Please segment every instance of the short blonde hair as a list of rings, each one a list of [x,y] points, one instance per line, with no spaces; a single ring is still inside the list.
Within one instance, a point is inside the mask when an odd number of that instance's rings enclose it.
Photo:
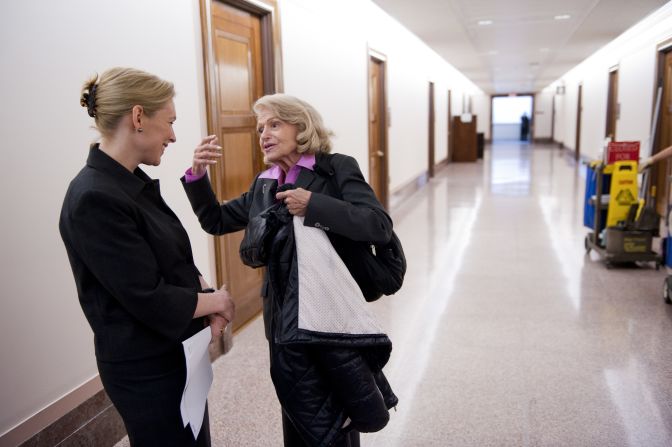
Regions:
[[[96,74],[84,83],[80,97],[80,104],[87,109],[89,115],[95,119],[96,128],[104,136],[110,136],[116,129],[123,116],[129,113],[136,104],[142,106],[145,114],[151,116],[175,96],[173,84],[147,72],[131,68],[116,67],[105,71],[100,77]]]
[[[323,123],[322,118],[315,108],[306,102],[290,95],[278,93],[264,96],[258,99],[253,106],[253,110],[258,117],[260,112],[264,109],[271,111],[274,116],[283,121],[297,126],[297,152],[302,153],[306,152],[312,154],[319,152],[330,153],[332,145],[330,138],[333,134],[330,130],[325,127]]]

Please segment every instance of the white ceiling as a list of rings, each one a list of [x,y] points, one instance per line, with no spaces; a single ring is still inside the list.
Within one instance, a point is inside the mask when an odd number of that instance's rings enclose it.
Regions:
[[[526,93],[540,91],[590,55],[646,16],[665,4],[668,0],[372,0],[379,6],[430,46],[440,55],[487,93]],[[554,17],[569,14],[567,19],[559,20]],[[491,24],[479,25],[479,21],[490,20]]]

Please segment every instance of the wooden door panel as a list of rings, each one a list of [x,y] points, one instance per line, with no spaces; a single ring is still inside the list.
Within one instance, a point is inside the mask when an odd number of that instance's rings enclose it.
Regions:
[[[256,142],[250,132],[223,133],[227,130],[222,130],[223,135],[220,142],[223,149],[222,154],[222,165],[224,173],[222,184],[227,197],[237,197],[241,194],[249,189],[250,184],[256,173],[254,163],[255,161],[254,152],[256,152]]]
[[[236,306],[245,305],[250,298],[255,301],[259,301],[259,282],[263,276],[263,269],[252,269],[241,262],[232,262],[228,264],[228,273],[231,278],[236,278],[231,283],[229,289],[232,295],[236,300]],[[238,252],[244,233],[245,232],[239,232],[228,235],[224,238],[227,252]],[[237,308],[237,314],[240,314],[240,309]],[[259,303],[250,303],[254,305]]]
[[[249,54],[251,50],[249,40],[238,39],[230,34],[219,31],[217,35],[216,44],[216,59],[224,62],[218,65],[218,79],[227,79],[228,83],[220,83],[219,94],[220,109],[226,114],[249,113],[249,105],[253,102],[249,74],[251,70]]]

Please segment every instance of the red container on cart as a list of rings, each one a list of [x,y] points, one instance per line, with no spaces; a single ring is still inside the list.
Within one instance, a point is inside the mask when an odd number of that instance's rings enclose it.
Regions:
[[[639,159],[640,141],[622,141],[620,142],[609,142],[605,156],[606,164],[612,164],[618,161],[634,161],[638,162]]]

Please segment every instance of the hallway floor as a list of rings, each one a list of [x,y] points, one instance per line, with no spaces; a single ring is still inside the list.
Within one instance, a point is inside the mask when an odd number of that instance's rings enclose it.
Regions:
[[[395,214],[395,228],[404,244],[409,264],[405,285],[396,296],[385,297],[372,305],[395,345],[391,360],[385,371],[401,401],[388,426],[380,433],[362,435],[362,446],[672,446],[672,307],[663,303],[661,291],[666,272],[647,265],[608,269],[595,253],[585,256],[583,241],[587,229],[582,226],[585,170],[568,158],[565,151],[547,146],[510,144],[492,145],[479,163],[456,163],[441,169],[430,183],[401,205]],[[233,350],[214,364],[215,380],[209,397],[213,446],[282,446],[280,411],[268,373],[268,355],[260,317],[236,334]]]

